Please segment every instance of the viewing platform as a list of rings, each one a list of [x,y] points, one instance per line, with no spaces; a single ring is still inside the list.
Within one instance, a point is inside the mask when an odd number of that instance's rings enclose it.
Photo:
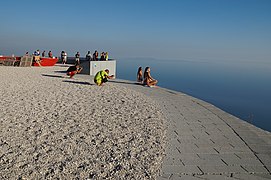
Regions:
[[[72,79],[65,74],[67,65],[58,65],[46,68],[17,68],[0,66],[2,72],[1,81],[3,102],[2,106],[1,129],[2,144],[0,148],[2,164],[0,174],[1,179],[68,179],[72,178],[85,179],[150,179],[167,180],[176,179],[193,180],[210,179],[220,180],[225,179],[258,180],[271,179],[271,133],[258,128],[253,125],[225,112],[211,104],[182,93],[159,87],[146,87],[136,82],[118,79],[110,79],[103,87],[97,86],[89,75],[78,74]]]
[[[187,179],[191,180],[210,179],[222,180],[227,179],[240,179],[244,180],[253,179],[271,179],[271,133],[263,130],[226,112],[218,108],[211,104],[185,94],[163,88],[153,88],[145,87],[129,81],[121,80],[116,80],[111,83],[116,83],[142,93],[157,101],[164,113],[168,125],[167,134],[167,140],[166,153],[162,165],[159,180],[174,179]]]
[[[97,72],[101,70],[108,69],[110,71],[110,75],[114,75],[116,78],[116,60],[114,59],[110,59],[106,61],[89,61],[84,58],[80,58],[80,66],[83,67],[83,71],[82,69],[81,74],[92,75],[90,76],[95,76]],[[73,57],[68,57],[67,62],[67,64],[75,64],[75,58]]]

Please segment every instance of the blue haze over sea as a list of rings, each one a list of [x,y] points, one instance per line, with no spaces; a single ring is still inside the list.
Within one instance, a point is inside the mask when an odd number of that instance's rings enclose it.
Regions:
[[[117,78],[131,80],[135,81],[138,67],[142,65],[143,69],[147,66],[151,66],[151,75],[160,82],[157,85],[170,89],[182,92],[210,103],[220,108],[229,113],[234,115],[263,129],[271,132],[271,62],[243,61],[225,61],[203,60],[162,60],[147,58],[124,58],[117,61]]]

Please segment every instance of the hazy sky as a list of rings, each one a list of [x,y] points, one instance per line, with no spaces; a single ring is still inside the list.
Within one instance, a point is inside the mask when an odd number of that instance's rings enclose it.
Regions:
[[[64,0],[2,0],[1,5],[0,24],[0,54],[8,55],[12,54],[23,55],[27,50],[31,53],[37,49],[48,51],[52,50],[55,56],[59,56],[61,50],[66,50],[70,56],[74,56],[76,51],[80,51],[81,55],[85,55],[87,50],[94,51],[108,51],[110,55],[116,58],[133,57],[146,57],[174,59],[185,59],[252,60],[271,61],[271,0],[99,0],[78,0],[74,1]]]

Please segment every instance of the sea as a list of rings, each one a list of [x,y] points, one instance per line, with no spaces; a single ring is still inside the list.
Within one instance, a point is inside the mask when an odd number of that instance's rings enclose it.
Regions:
[[[266,61],[254,61],[238,60],[234,61],[206,60],[201,59],[199,60],[174,60],[145,58],[119,58],[117,61],[117,78],[135,81],[138,67],[141,66],[144,72],[145,67],[149,66],[151,69],[151,73],[152,77],[158,80],[158,86],[170,89],[184,93],[205,101],[210,103],[227,112],[258,127],[271,132],[271,62]]]

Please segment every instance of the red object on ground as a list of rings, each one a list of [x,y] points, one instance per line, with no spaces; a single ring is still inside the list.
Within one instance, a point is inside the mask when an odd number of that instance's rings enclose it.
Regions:
[[[33,60],[32,65],[33,66],[53,66],[57,63],[58,59],[59,58],[57,58],[41,57],[39,61],[39,63],[35,62],[35,60]],[[15,56],[16,57],[8,56],[0,56],[0,61],[13,60],[17,59],[15,60],[20,61],[21,59],[21,57]]]
[[[68,76],[72,77],[78,72],[76,71],[70,71],[72,72],[68,72],[67,75],[70,75]]]
[[[40,65],[36,62],[34,60],[32,65],[35,66],[41,66],[39,65],[44,66],[54,66],[58,60],[58,58],[51,58],[45,57],[41,57],[39,62],[40,64]]]

